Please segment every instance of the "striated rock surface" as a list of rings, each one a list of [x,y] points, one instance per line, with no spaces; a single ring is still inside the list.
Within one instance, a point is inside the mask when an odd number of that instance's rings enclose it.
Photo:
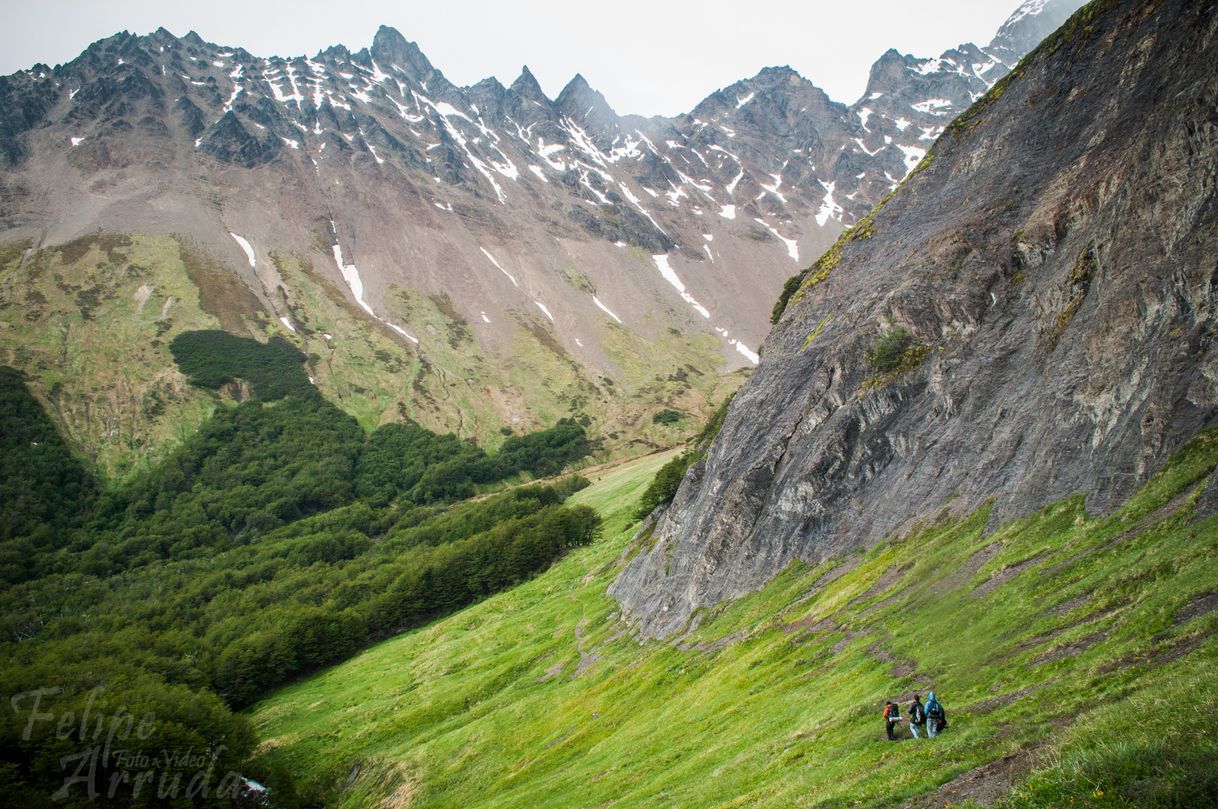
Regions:
[[[654,532],[654,544],[637,554],[610,590],[646,636],[665,636],[696,623],[696,609],[754,590],[796,558],[811,562],[903,531],[945,508],[964,513],[993,500],[993,523],[1024,515],[1060,498],[1083,492],[1089,511],[1104,513],[1141,483],[1183,442],[1218,419],[1218,89],[1218,5],[1184,0],[1100,0],[1079,12],[935,142],[930,158],[883,207],[848,234],[811,269],[764,345],[764,360],[737,396],[706,461],[692,468]],[[893,67],[877,67],[876,82]]]

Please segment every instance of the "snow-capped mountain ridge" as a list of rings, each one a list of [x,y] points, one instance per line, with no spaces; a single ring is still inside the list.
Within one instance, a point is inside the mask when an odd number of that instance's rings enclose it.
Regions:
[[[888,52],[873,68],[867,94],[852,106],[840,104],[789,67],[770,67],[708,96],[689,114],[668,118],[621,115],[578,73],[554,99],[548,98],[526,66],[507,88],[494,77],[459,88],[400,32],[382,26],[367,49],[332,46],[311,57],[264,57],[160,29],[144,37],[123,33],[95,43],[68,65],[35,68],[0,79],[0,152],[10,165],[0,185],[0,239],[56,244],[96,230],[184,234],[229,263],[277,322],[303,325],[290,313],[271,255],[292,253],[307,260],[410,349],[436,340],[397,300],[404,293],[444,296],[483,352],[509,351],[514,338],[501,324],[526,321],[593,379],[614,379],[626,363],[607,347],[612,329],[625,328],[645,343],[673,332],[705,335],[730,367],[753,364],[777,290],[904,177],[946,123],[1013,63],[1004,53],[966,45],[930,60]],[[1010,28],[1018,33],[1031,20],[1062,18],[1075,2],[1060,0]],[[260,260],[253,264],[230,233],[240,234]]]

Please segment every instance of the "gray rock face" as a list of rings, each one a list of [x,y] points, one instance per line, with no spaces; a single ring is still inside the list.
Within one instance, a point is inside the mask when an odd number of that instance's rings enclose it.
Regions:
[[[839,260],[820,283],[806,283],[765,343],[763,361],[736,398],[705,464],[691,470],[657,528],[653,548],[636,556],[610,590],[647,636],[664,636],[690,626],[698,608],[753,591],[796,558],[810,563],[908,529],[919,518],[972,511],[993,499],[992,524],[1024,515],[1063,497],[1082,492],[1091,513],[1114,507],[1198,430],[1218,424],[1218,72],[1218,5],[1183,0],[1108,2],[1091,4],[1033,53],[1010,80],[954,124],[934,145],[932,163],[919,172],[853,238],[843,237]],[[881,374],[869,359],[882,338],[900,327],[912,340],[896,370]]]

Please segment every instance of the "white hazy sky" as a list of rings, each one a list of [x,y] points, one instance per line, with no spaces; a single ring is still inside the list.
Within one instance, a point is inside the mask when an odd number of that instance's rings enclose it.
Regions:
[[[0,0],[0,76],[43,62],[52,65],[69,61],[95,40],[123,30],[146,35],[161,25],[179,36],[192,29],[213,43],[244,48],[256,56],[313,54],[331,44],[342,43],[354,51],[369,45],[379,24],[391,25],[416,42],[426,55],[454,84],[467,85],[492,75],[509,85],[526,63],[551,98],[579,71],[621,113],[672,115],[692,109],[703,97],[767,66],[787,64],[843,102],[850,103],[862,95],[871,63],[889,47],[920,56],[934,56],[964,41],[985,44],[1021,0],[738,0],[581,2],[577,0],[426,0],[351,0],[274,2],[251,0]]]

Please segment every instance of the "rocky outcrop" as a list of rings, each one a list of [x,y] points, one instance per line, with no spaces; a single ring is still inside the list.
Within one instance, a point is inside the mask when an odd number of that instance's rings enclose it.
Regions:
[[[992,501],[991,524],[1027,514],[1061,498],[1083,493],[1089,511],[1103,513],[1118,503],[1198,430],[1218,423],[1218,87],[1218,6],[1184,0],[1099,0],[1078,13],[936,140],[930,160],[883,206],[848,234],[809,272],[764,346],[764,360],[735,400],[705,463],[691,469],[647,550],[636,555],[610,590],[646,636],[664,636],[696,623],[697,609],[752,591],[796,558],[810,563],[902,532],[945,509],[965,513]]]

